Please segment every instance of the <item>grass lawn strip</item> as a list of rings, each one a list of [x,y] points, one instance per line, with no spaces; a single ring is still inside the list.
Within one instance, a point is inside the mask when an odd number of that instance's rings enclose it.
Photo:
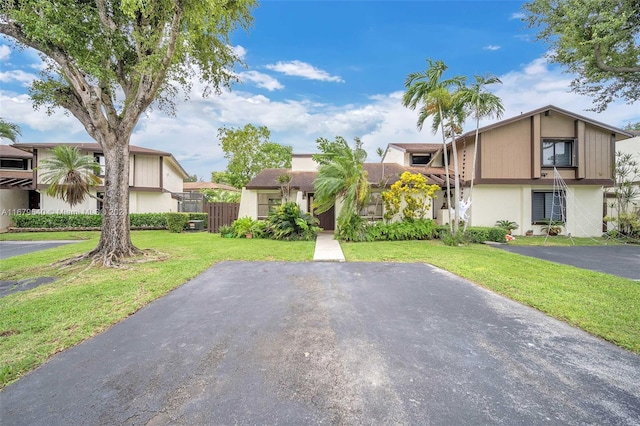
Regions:
[[[562,320],[636,353],[640,353],[640,283],[632,280],[519,255],[483,245],[472,245],[464,247],[447,247],[436,241],[412,241],[406,242],[342,243],[342,247],[347,261],[376,261],[423,262],[432,264],[510,298],[535,308],[549,315]]]
[[[45,362],[50,356],[95,335],[134,313],[145,305],[191,279],[215,263],[226,260],[250,260],[309,261],[313,258],[314,242],[287,242],[267,240],[223,239],[216,234],[204,233],[171,234],[166,231],[132,231],[133,243],[140,248],[153,250],[154,254],[166,260],[134,264],[122,269],[87,268],[88,262],[80,263],[70,268],[61,268],[49,266],[54,262],[88,251],[97,244],[98,233],[87,234],[90,240],[7,259],[0,261],[3,279],[20,279],[41,276],[56,276],[58,281],[27,291],[12,294],[0,299],[0,388],[5,386],[27,372]],[[67,239],[68,235],[56,233],[60,239]]]

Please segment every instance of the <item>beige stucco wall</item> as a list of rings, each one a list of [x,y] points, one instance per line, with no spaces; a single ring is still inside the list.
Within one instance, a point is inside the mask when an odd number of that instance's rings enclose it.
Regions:
[[[131,191],[129,195],[129,208],[131,213],[153,213],[176,212],[178,211],[178,201],[172,198],[170,193],[134,191]]]
[[[0,189],[0,232],[6,232],[7,228],[11,225],[10,215],[15,213],[26,212],[29,206],[29,198],[28,196],[29,192],[25,190]]]
[[[242,188],[241,197],[238,216],[239,218],[246,217],[250,217],[257,220],[257,191],[251,190],[247,190],[246,188]]]
[[[394,163],[402,165],[408,164],[408,158],[405,160],[407,154],[403,151],[391,146],[389,146],[386,151],[383,157],[382,162],[387,163]]]
[[[72,207],[60,198],[52,197],[46,194],[46,190],[40,190],[41,198],[40,203],[41,213],[48,214],[67,214],[72,213],[93,214],[97,213],[97,200],[86,196],[83,202]],[[97,195],[95,191],[91,191],[93,195]]]
[[[171,192],[177,192],[175,193],[183,192],[183,179],[180,173],[165,156],[164,160],[163,173],[164,173],[163,180],[163,188]]]
[[[541,234],[541,225],[532,225],[532,190],[554,190],[549,186],[511,185],[482,185],[475,187],[473,197],[473,204],[470,211],[472,226],[494,226],[497,220],[508,220],[518,222],[519,228],[512,233],[515,235],[523,235],[528,229],[532,229],[537,234]],[[563,230],[563,236],[570,232],[572,236],[581,237],[594,237],[602,235],[603,203],[603,188],[598,186],[575,186],[567,188],[566,207],[567,223]]]
[[[291,170],[294,171],[315,171],[318,169],[318,165],[311,157],[306,155],[302,156],[292,155]]]

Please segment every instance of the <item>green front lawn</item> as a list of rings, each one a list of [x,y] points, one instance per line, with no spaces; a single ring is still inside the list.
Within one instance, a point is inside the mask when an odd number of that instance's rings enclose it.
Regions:
[[[473,245],[462,247],[447,247],[436,241],[410,241],[404,242],[342,243],[342,247],[347,261],[360,261],[423,262],[432,264],[508,297],[533,307],[554,317],[565,321],[629,350],[640,353],[640,282],[614,276],[514,254],[485,245]]]
[[[53,262],[86,252],[95,247],[99,236],[97,232],[76,232],[71,234],[88,240],[0,261],[3,281],[37,277],[57,277],[57,281],[32,290],[20,292],[0,298],[0,388],[46,361],[50,356],[95,335],[132,314],[148,303],[191,279],[215,263],[226,260],[310,261],[313,257],[315,242],[288,242],[254,239],[225,239],[207,232],[174,234],[164,231],[133,231],[132,236],[134,244],[140,248],[153,250],[150,256],[161,261],[143,262],[150,259],[140,258],[143,263],[134,263],[123,269],[88,268],[86,262],[64,269],[49,266]],[[42,239],[71,239],[70,233],[42,233],[37,234],[15,234],[21,236]]]

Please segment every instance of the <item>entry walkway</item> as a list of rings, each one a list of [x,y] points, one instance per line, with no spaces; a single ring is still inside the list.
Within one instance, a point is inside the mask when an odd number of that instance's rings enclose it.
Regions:
[[[317,236],[313,261],[321,261],[344,262],[345,260],[341,247],[338,241],[334,239],[334,235],[333,232],[320,232]]]

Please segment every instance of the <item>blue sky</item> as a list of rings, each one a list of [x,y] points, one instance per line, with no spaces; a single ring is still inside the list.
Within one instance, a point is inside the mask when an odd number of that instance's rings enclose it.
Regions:
[[[232,44],[247,66],[235,68],[242,82],[218,96],[201,97],[201,85],[195,83],[188,102],[179,101],[176,117],[170,117],[154,108],[142,117],[131,139],[132,144],[171,152],[188,172],[209,181],[211,171],[224,169],[226,165],[217,137],[217,129],[223,126],[241,127],[248,123],[268,126],[274,142],[292,145],[295,153],[314,153],[316,138],[340,135],[349,139],[361,137],[372,161],[377,161],[376,148],[395,142],[440,142],[440,135],[431,133],[429,122],[421,133],[416,130],[416,113],[401,106],[404,79],[408,73],[426,69],[426,58],[441,59],[449,66],[447,76],[462,75],[472,80],[474,74],[494,74],[504,82],[490,89],[504,100],[506,118],[550,104],[620,127],[640,120],[640,106],[617,102],[600,114],[587,111],[592,105],[591,99],[568,92],[571,77],[558,67],[547,63],[544,56],[548,46],[535,40],[534,33],[520,19],[521,1],[284,1],[264,0],[254,13],[254,24],[249,33],[238,31],[232,35]],[[23,127],[23,142],[86,142],[91,140],[82,127],[74,118],[61,112],[48,116],[44,110],[34,111],[27,95],[28,84],[36,77],[41,64],[34,51],[15,51],[6,40],[0,38],[0,116]],[[473,130],[470,121],[464,130]]]

